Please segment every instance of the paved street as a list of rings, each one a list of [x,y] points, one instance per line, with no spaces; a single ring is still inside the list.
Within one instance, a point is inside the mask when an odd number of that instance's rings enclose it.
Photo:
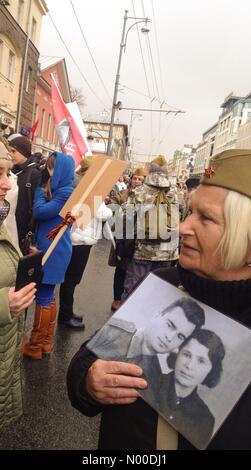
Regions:
[[[98,328],[103,324],[110,314],[110,306],[112,299],[112,285],[114,269],[109,267],[107,262],[110,246],[109,242],[101,241],[92,248],[89,261],[82,282],[77,288],[75,298],[75,313],[83,313],[86,330],[79,332],[73,331],[62,326],[58,327],[56,334],[53,353],[50,357],[46,357],[39,361],[24,359],[22,368],[23,380],[24,415],[19,421],[8,428],[1,436],[0,449],[38,449],[69,450],[73,449],[92,450],[96,448],[97,444],[99,418],[87,418],[72,408],[67,396],[65,378],[68,365],[74,353],[85,340]],[[28,314],[27,329],[31,326],[31,313]]]

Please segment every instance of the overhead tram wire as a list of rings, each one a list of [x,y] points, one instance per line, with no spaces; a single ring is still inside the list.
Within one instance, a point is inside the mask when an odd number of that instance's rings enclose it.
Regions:
[[[148,54],[150,67],[152,72],[153,86],[155,86],[157,96],[157,100],[162,103],[163,103],[164,96],[162,93],[162,101],[161,99],[159,91],[158,83],[156,74],[156,70],[153,58],[153,55],[150,40],[147,36]],[[162,114],[160,111],[158,118],[158,123],[157,128],[158,128],[157,132],[156,137],[153,138],[151,142],[151,148],[152,150],[152,145],[155,141],[156,139],[160,140],[160,136],[162,124]],[[145,14],[145,12],[143,0],[141,0],[142,10],[143,14]]]
[[[154,7],[153,2],[153,0],[151,0],[152,11],[154,28],[155,34],[155,38],[157,53],[158,63],[159,67],[160,79],[161,90],[163,99],[164,99],[165,93],[164,94],[163,78],[161,65],[160,56],[159,45],[157,31],[156,19]]]
[[[84,81],[88,87],[89,89],[100,103],[108,109],[110,109],[102,100],[102,99],[98,97],[98,96],[84,75],[80,68],[78,64],[72,55],[70,51],[61,34],[55,24],[49,12],[47,13],[53,25],[61,40],[67,51],[73,62],[77,68]]]
[[[138,38],[141,54],[144,71],[146,82],[149,98],[151,95],[148,78],[147,76],[146,67],[144,59],[142,46],[139,32],[138,25],[137,26],[137,32]],[[152,141],[153,129],[153,117],[151,112],[150,115],[150,129],[151,139]],[[134,2],[135,1],[131,0],[134,15],[136,18],[136,13],[135,9]],[[150,105],[152,108],[152,102],[150,98]]]
[[[158,41],[157,30],[156,17],[154,9],[153,0],[151,0],[152,12],[153,18],[153,22],[155,34],[155,38],[157,54],[159,70],[160,82],[162,95],[163,99],[160,103],[160,108],[163,108],[163,104],[171,108],[179,110],[175,107],[170,105],[165,101],[164,96],[164,91],[162,73],[160,57],[159,45]],[[163,126],[162,115],[160,112],[159,116],[158,137],[158,141],[159,141],[157,145],[156,152],[157,154],[160,144],[162,143],[167,131],[174,121],[174,120],[177,115],[178,114],[173,114],[171,122],[167,122],[167,127],[165,127],[165,131],[162,138],[161,137],[161,130]],[[143,13],[144,11],[144,5],[143,0],[141,0],[142,8]],[[154,65],[153,66],[153,70],[155,70]],[[165,117],[169,116],[167,114]]]
[[[164,103],[164,95],[165,97],[163,82],[162,71],[160,57],[159,43],[158,41],[157,28],[155,12],[153,2],[153,0],[151,0],[152,12],[153,17],[153,21],[155,36],[155,40],[157,55],[157,59],[159,70],[159,74],[161,91],[163,102],[162,100],[161,107],[162,107]],[[158,140],[160,141],[161,130],[162,126],[162,115],[160,112],[159,117],[158,136]]]
[[[135,93],[147,98],[153,101],[157,101],[161,106],[162,104],[161,109],[163,108],[163,105],[165,105],[169,107],[169,108],[173,108],[173,109],[178,111],[179,109],[176,107],[168,104],[165,100],[163,101],[162,101],[155,97],[152,97],[148,95],[142,93],[137,90],[131,88],[121,83],[120,84],[121,86],[129,90],[134,92]]]
[[[72,0],[70,0],[71,5],[77,22],[81,32],[81,34],[85,43],[87,48],[90,55],[96,71],[106,94],[110,102],[113,99],[111,98],[100,73],[94,58],[88,43],[84,34],[83,29],[81,25]]]
[[[142,46],[139,32],[138,25],[137,26],[137,32],[140,49],[144,72],[146,81],[147,89],[149,97],[151,96],[149,85],[148,77],[147,76],[146,67],[144,59]],[[134,17],[136,17],[136,13],[134,5],[134,2],[135,1],[131,0],[132,4],[133,11],[134,15]]]

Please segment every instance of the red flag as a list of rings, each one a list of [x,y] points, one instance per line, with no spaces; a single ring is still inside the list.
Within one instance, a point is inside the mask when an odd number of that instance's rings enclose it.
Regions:
[[[64,153],[65,153],[73,157],[75,161],[75,167],[77,167],[83,156],[88,150],[83,138],[72,116],[64,102],[53,74],[51,74],[51,91],[53,111],[55,122],[56,127],[58,134],[60,145]]]
[[[29,129],[31,136],[31,140],[33,141],[35,134],[36,131],[38,126],[39,121],[38,119],[30,129],[29,127]]]

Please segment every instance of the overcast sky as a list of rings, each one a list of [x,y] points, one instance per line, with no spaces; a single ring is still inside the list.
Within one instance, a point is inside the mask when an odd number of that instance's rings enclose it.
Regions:
[[[142,112],[143,119],[133,118],[131,137],[135,153],[147,155],[138,158],[146,161],[152,154],[163,153],[168,157],[172,157],[174,150],[182,148],[184,144],[191,144],[195,146],[200,142],[202,133],[217,121],[224,97],[232,91],[241,96],[247,95],[251,90],[251,69],[250,60],[251,38],[251,0],[141,0],[72,0],[76,12],[85,37],[105,86],[101,82],[92,61],[74,14],[70,0],[46,0],[50,14],[85,78],[95,92],[97,97],[93,94],[63,45],[48,16],[43,21],[40,50],[42,55],[65,57],[71,85],[82,88],[86,101],[85,112],[96,118],[105,109],[111,109],[122,31],[124,10],[129,9],[128,16],[147,17],[151,19],[149,35],[142,34],[139,29],[145,25],[134,26],[128,33],[126,50],[123,54],[120,79],[121,86],[118,98],[126,108],[135,108],[160,109],[158,100],[166,102],[165,109],[175,109],[184,110],[185,114],[176,115],[153,112]],[[118,111],[115,117],[130,125],[131,111]],[[137,20],[127,20],[127,30],[133,23]],[[138,36],[142,42],[140,47]],[[106,94],[105,87],[111,97]]]

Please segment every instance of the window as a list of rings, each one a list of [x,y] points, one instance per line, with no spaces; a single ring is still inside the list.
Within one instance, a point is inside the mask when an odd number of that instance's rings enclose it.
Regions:
[[[33,43],[35,42],[36,38],[37,26],[37,22],[33,16],[32,20],[31,33],[31,39]]]
[[[35,105],[35,123],[38,119],[39,111],[39,107],[37,103]]]
[[[22,27],[23,18],[24,8],[24,0],[19,0],[18,3],[17,16],[17,20],[18,24]]]
[[[44,135],[43,136],[44,132],[45,116],[45,109],[42,110],[42,114],[41,125],[40,135],[43,139]]]
[[[47,140],[50,140],[51,128],[52,116],[53,115],[49,114],[48,123],[47,136]]]
[[[7,78],[11,81],[13,81],[14,73],[15,58],[15,54],[10,50],[9,51],[8,68],[7,74]]]
[[[28,69],[26,79],[25,90],[28,94],[29,90],[29,89],[31,77],[32,70],[31,67],[28,67]]]

